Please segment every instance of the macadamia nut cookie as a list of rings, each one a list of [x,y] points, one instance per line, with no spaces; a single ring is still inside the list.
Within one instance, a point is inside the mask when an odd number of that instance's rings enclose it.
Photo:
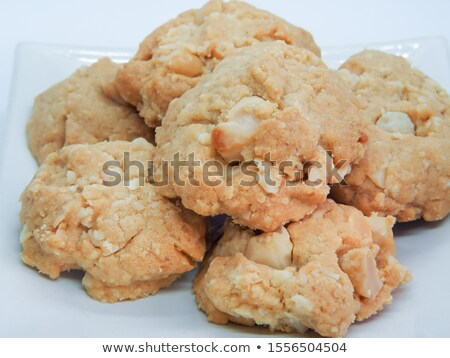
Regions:
[[[117,70],[121,67],[105,57],[89,67],[80,69],[68,78],[45,91],[36,98],[31,118],[28,124],[28,141],[31,151],[38,163],[42,162],[48,154],[70,144],[93,144],[99,142],[111,140],[122,140],[129,141],[142,136],[151,142],[155,139],[153,131],[143,124],[135,109],[122,100],[115,87],[114,80]]]
[[[106,302],[113,302],[142,297],[156,293],[160,288],[169,285],[182,274],[194,268],[203,257],[205,249],[205,220],[176,203],[157,194],[154,189],[144,178],[147,161],[151,158],[154,147],[141,137],[132,142],[108,142],[91,145],[71,145],[48,155],[35,177],[22,194],[22,208],[20,216],[23,227],[21,238],[23,247],[22,258],[25,263],[36,268],[53,279],[59,277],[61,272],[74,269],[85,270],[83,284],[89,294],[95,299]],[[143,163],[140,171],[135,163],[127,171],[126,154],[133,161]],[[114,166],[105,171],[104,163]],[[119,176],[123,179],[118,182],[111,182]]]
[[[310,33],[285,21],[270,13],[256,8],[244,2],[212,0],[199,9],[187,11],[158,28],[144,39],[133,59],[118,72],[116,84],[120,93],[125,100],[137,107],[141,115],[150,127],[158,126],[172,99],[179,97],[189,89],[195,86],[204,74],[208,73],[226,56],[238,48],[249,46],[257,42],[280,40],[298,47],[304,47],[320,55],[320,50],[315,43]]]
[[[262,42],[242,49],[221,61],[210,75],[206,76],[199,84],[171,103],[156,136],[157,145],[156,176],[160,182],[167,177],[168,185],[159,185],[160,192],[169,197],[180,197],[184,206],[203,216],[225,214],[232,216],[235,221],[251,228],[272,231],[289,221],[300,219],[325,200],[329,190],[327,183],[334,180],[328,176],[334,168],[347,174],[363,154],[361,125],[353,95],[313,52],[278,42]]]
[[[228,225],[223,236],[204,262],[194,284],[194,292],[199,306],[207,315],[209,321],[223,325],[230,321],[245,325],[266,325],[271,330],[304,333],[309,327],[324,336],[333,337],[343,336],[355,319],[359,321],[372,316],[392,300],[391,293],[398,285],[408,282],[412,275],[395,259],[395,245],[391,228],[395,221],[393,217],[366,217],[357,209],[327,200],[310,215],[299,221],[270,233],[258,234],[233,224]]]
[[[448,94],[435,82],[411,66],[405,58],[376,51],[364,51],[351,57],[337,73],[353,91],[358,99],[361,112],[367,127],[367,147],[365,156],[361,162],[353,167],[352,171],[345,179],[349,186],[336,185],[333,189],[334,196],[338,201],[356,206],[367,215],[375,211],[382,215],[394,215],[400,221],[410,221],[423,217],[426,221],[440,220],[450,212],[450,100]]]

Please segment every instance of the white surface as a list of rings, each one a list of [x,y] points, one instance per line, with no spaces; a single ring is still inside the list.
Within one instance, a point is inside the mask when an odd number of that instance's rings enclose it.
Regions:
[[[208,324],[203,313],[197,310],[191,291],[192,272],[155,296],[135,301],[111,305],[98,303],[87,296],[81,287],[80,274],[70,273],[55,281],[47,279],[21,263],[19,237],[20,227],[17,216],[19,209],[18,197],[33,175],[36,165],[27,148],[24,127],[30,113],[34,96],[52,84],[64,78],[81,65],[90,63],[100,56],[107,55],[118,61],[124,61],[130,54],[127,50],[108,50],[27,44],[22,44],[18,50],[9,117],[10,125],[3,152],[4,166],[0,173],[0,251],[2,296],[0,294],[0,336],[125,337],[209,337],[276,336],[261,328],[246,328],[234,325],[222,326]],[[393,303],[374,319],[350,327],[349,337],[423,337],[450,336],[450,292],[447,261],[450,250],[450,219],[442,223],[416,223],[400,225],[396,228],[399,260],[413,270],[414,281],[395,292]],[[425,39],[387,43],[367,46],[403,55],[424,71],[440,81],[446,88],[450,88],[448,48],[445,41],[439,38]],[[353,53],[361,50],[362,46],[325,48],[323,52],[325,61],[334,67]]]

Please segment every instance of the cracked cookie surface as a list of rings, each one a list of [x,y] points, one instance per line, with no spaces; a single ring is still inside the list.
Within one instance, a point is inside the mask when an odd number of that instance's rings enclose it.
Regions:
[[[158,126],[171,100],[179,97],[185,92],[196,85],[203,75],[208,73],[225,57],[238,48],[252,45],[259,42],[281,40],[289,44],[309,49],[319,55],[320,51],[310,33],[285,21],[270,13],[256,8],[244,2],[234,1],[227,2],[212,0],[199,9],[187,11],[155,30],[144,39],[133,59],[118,72],[116,83],[120,93],[124,99],[135,106],[150,127]]]
[[[160,288],[169,285],[182,274],[194,268],[203,257],[205,249],[205,222],[203,218],[157,194],[152,186],[145,180],[143,170],[139,171],[136,165],[130,166],[129,177],[125,177],[124,153],[130,153],[129,161],[139,161],[145,164],[150,160],[154,149],[153,145],[141,138],[131,142],[109,142],[90,145],[71,145],[49,155],[21,196],[22,207],[20,216],[23,227],[21,238],[23,247],[22,258],[25,263],[36,268],[53,279],[59,277],[61,272],[74,269],[85,270],[83,284],[89,294],[95,299],[106,302],[113,302],[141,297],[156,293]],[[108,169],[123,179],[116,185],[111,185],[112,175],[102,168],[107,161],[115,166]]]
[[[345,178],[348,186],[335,186],[332,191],[334,196],[338,201],[356,206],[366,214],[377,212],[381,215],[395,215],[398,221],[411,221],[422,217],[428,221],[440,220],[450,213],[450,98],[444,89],[421,72],[413,68],[406,59],[378,51],[367,50],[353,56],[345,62],[337,72],[338,76],[351,88],[358,100],[360,111],[367,127],[367,149],[364,157]]]
[[[229,223],[222,237],[206,258],[194,283],[194,292],[198,305],[206,314],[209,322],[226,325],[229,321],[245,325],[266,325],[271,330],[304,333],[309,327],[324,336],[335,337],[343,336],[355,320],[361,321],[374,315],[392,300],[391,292],[399,285],[409,281],[412,275],[397,261],[392,231],[393,217],[364,216],[359,210],[327,200],[310,215],[298,222],[294,222],[271,233],[258,234],[251,230]]]
[[[204,216],[222,214],[230,215],[238,223],[256,229],[271,231],[292,220],[296,220],[313,211],[316,206],[325,201],[329,188],[326,182],[332,182],[329,169],[344,163],[340,170],[349,171],[352,164],[362,157],[363,147],[359,140],[364,136],[353,95],[313,52],[278,42],[259,43],[242,49],[222,60],[220,64],[195,87],[171,103],[156,136],[157,145],[156,177],[168,179],[168,185],[158,187],[161,193],[169,197],[180,197],[184,206]],[[193,167],[168,165],[166,171],[164,165],[178,156],[181,161],[192,161],[192,154],[197,165]],[[331,152],[328,163],[326,150]]]
[[[68,78],[53,86],[37,96],[34,105],[32,115],[27,126],[29,148],[36,159],[40,164],[48,154],[70,144],[93,144],[99,142],[113,140],[122,140],[129,141],[142,136],[153,143],[154,137],[153,131],[143,124],[141,119],[135,109],[122,100],[115,87],[114,80],[116,73],[120,66],[107,58],[103,58],[89,67],[79,69]]]

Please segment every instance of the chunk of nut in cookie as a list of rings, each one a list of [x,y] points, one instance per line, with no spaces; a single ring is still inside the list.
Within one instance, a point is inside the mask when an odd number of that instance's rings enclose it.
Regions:
[[[230,109],[226,117],[227,121],[218,124],[213,130],[211,136],[211,141],[213,145],[222,157],[228,161],[239,160],[243,160],[242,151],[251,145],[254,136],[262,120],[271,116],[275,109],[275,105],[259,97],[251,96],[242,99]]]
[[[356,229],[360,236],[362,240],[366,238],[372,238],[372,230],[370,222],[367,217],[366,217],[358,210],[351,208],[351,213],[348,218],[349,225],[353,228]]]
[[[393,239],[392,227],[394,226],[395,222],[395,218],[392,216],[382,217],[375,214],[367,218],[371,226],[373,243],[374,243],[380,247],[382,252],[386,255],[396,255],[395,242]]]
[[[383,283],[380,278],[376,262],[371,250],[367,247],[363,247],[350,250],[340,258],[340,266],[344,272],[348,275],[355,289],[356,293],[363,297],[370,298],[374,298],[380,291],[383,285]]]
[[[292,252],[293,246],[288,232],[283,226],[276,231],[252,237],[249,241],[246,249],[245,256],[249,259],[257,263],[262,264],[277,269],[283,269],[290,265],[292,261]]]
[[[367,218],[370,224],[372,233],[373,235],[374,241],[379,237],[384,237],[388,236],[392,228],[395,223],[395,218],[391,216],[383,217],[373,215]]]
[[[367,175],[374,184],[381,189],[385,189],[386,187],[386,177],[387,169],[389,166],[392,160],[392,155],[389,155],[384,158],[384,162],[380,165],[376,165],[376,170],[370,171]]]
[[[171,58],[168,65],[171,70],[176,73],[184,76],[191,77],[195,77],[201,75],[203,71],[203,64],[201,60],[196,56],[185,49],[176,52]]]
[[[414,124],[406,113],[400,112],[386,112],[378,119],[377,124],[378,127],[390,133],[395,134],[410,134],[415,135],[415,128]]]
[[[294,304],[295,310],[297,312],[300,314],[308,315],[313,309],[313,304],[305,297],[299,294],[297,294],[293,296],[292,295],[291,299]]]

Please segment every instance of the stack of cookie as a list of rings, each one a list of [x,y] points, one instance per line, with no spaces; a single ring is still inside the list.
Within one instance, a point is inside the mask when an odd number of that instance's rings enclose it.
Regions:
[[[243,2],[211,0],[202,9],[187,11],[146,36],[135,56],[123,67],[103,58],[38,96],[28,127],[29,147],[41,167],[22,195],[22,260],[54,279],[67,270],[84,269],[83,285],[93,298],[109,303],[153,294],[202,262],[193,290],[199,306],[210,322],[266,326],[273,331],[303,332],[310,328],[324,336],[343,336],[354,321],[369,318],[392,301],[392,290],[411,279],[410,272],[397,261],[392,230],[395,221],[441,220],[450,212],[450,98],[439,85],[412,67],[403,58],[367,50],[350,58],[337,72],[329,69],[320,58],[320,50],[308,32]],[[208,219],[225,214],[226,222],[207,234]],[[212,243],[209,237],[221,236]]]

